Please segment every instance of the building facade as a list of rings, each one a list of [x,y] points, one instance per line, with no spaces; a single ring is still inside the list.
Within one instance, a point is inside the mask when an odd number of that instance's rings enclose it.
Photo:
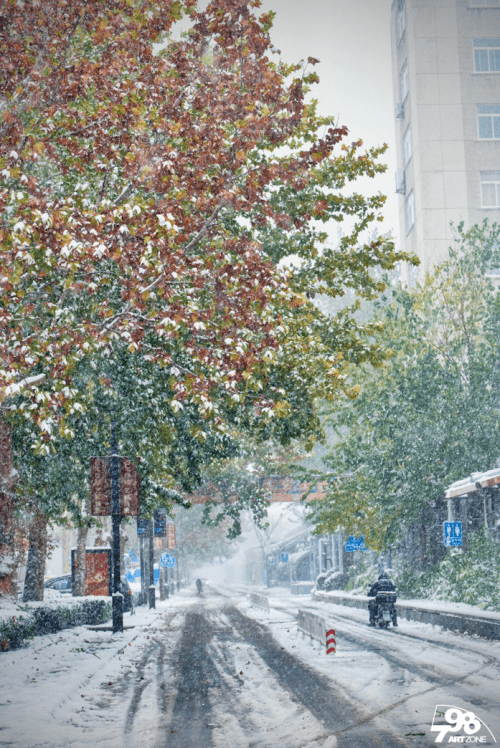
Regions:
[[[492,222],[500,222],[500,0],[392,0],[392,53],[397,153],[396,190],[399,194],[399,220],[401,231],[401,249],[415,253],[420,259],[419,277],[445,258],[453,237],[450,225],[464,222],[466,228],[487,218]]]

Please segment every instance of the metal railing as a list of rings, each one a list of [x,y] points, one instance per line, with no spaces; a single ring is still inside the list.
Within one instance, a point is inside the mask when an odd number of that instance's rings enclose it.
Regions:
[[[324,618],[305,610],[299,609],[297,620],[297,624],[299,631],[309,636],[313,639],[319,642],[322,646],[326,647],[326,623]]]
[[[266,596],[256,593],[251,593],[249,594],[251,604],[262,608],[268,610],[270,609],[269,602],[268,598]]]

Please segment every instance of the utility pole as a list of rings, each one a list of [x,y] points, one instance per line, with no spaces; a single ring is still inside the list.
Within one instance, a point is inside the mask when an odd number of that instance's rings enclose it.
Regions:
[[[121,519],[120,510],[120,489],[119,485],[120,471],[120,462],[115,430],[115,421],[112,422],[111,447],[111,507],[112,529],[112,559],[113,579],[112,612],[112,621],[113,633],[123,632],[123,596],[120,591],[121,568],[120,547],[120,523]]]

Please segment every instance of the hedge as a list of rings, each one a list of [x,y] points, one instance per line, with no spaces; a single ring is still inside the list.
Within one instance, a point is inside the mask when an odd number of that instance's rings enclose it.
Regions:
[[[40,607],[26,610],[27,616],[12,617],[0,621],[0,651],[7,651],[26,645],[28,641],[39,635],[56,633],[63,629],[83,625],[96,625],[104,623],[111,618],[111,603],[105,600],[86,600],[68,607],[61,606],[54,608]]]

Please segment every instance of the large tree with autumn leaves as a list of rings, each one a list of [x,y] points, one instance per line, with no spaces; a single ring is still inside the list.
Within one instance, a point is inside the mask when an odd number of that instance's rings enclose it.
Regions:
[[[397,258],[389,241],[377,240],[368,247],[357,246],[357,236],[347,237],[339,251],[319,252],[322,239],[313,221],[355,215],[363,229],[382,205],[383,199],[343,198],[337,191],[347,180],[377,171],[373,153],[357,153],[359,144],[348,145],[334,157],[334,148],[348,131],[316,116],[314,104],[306,104],[305,94],[317,75],[271,59],[270,15],[255,16],[260,0],[216,0],[201,12],[194,1],[126,0],[122,2],[37,0],[6,4],[0,25],[1,241],[2,250],[0,342],[3,363],[0,384],[5,395],[14,395],[26,376],[46,373],[42,384],[32,383],[29,409],[44,438],[48,438],[66,403],[70,410],[79,399],[70,382],[76,360],[120,343],[171,370],[178,409],[187,398],[217,420],[217,401],[222,397],[236,402],[263,386],[280,350],[292,337],[308,353],[313,332],[294,330],[304,319],[303,309],[317,319],[303,292],[341,293],[347,273],[360,290],[370,289],[370,265],[392,265]],[[190,17],[191,31],[179,42],[169,36],[183,13]],[[330,346],[330,373],[335,380],[337,355],[350,353],[348,340]],[[293,254],[303,260],[295,273],[278,262]],[[263,398],[260,413],[271,412],[277,399]]]
[[[228,429],[227,414],[250,428],[258,424],[264,437],[274,422],[282,440],[315,433],[319,425],[313,403],[342,384],[344,362],[379,358],[382,354],[371,329],[361,329],[349,311],[328,319],[311,302],[315,293],[340,296],[348,285],[367,297],[380,290],[370,271],[375,265],[390,268],[401,258],[390,241],[380,238],[364,243],[361,235],[379,215],[385,198],[343,194],[350,181],[384,169],[376,160],[384,148],[363,152],[361,141],[343,144],[348,130],[318,116],[306,94],[317,79],[314,60],[289,66],[274,52],[270,37],[272,14],[257,15],[261,0],[217,0],[200,10],[195,0],[35,0],[5,3],[0,16],[0,389],[4,410],[25,414],[32,424],[37,453],[48,454],[56,433],[71,439],[70,417],[85,407],[85,392],[75,386],[73,374],[81,359],[111,358],[119,347],[169,371],[173,411],[181,411],[189,402],[216,430]],[[353,227],[335,250],[326,248],[321,222],[354,218]],[[190,31],[176,38],[175,25],[187,16]],[[302,415],[299,428],[293,418],[300,403]]]

